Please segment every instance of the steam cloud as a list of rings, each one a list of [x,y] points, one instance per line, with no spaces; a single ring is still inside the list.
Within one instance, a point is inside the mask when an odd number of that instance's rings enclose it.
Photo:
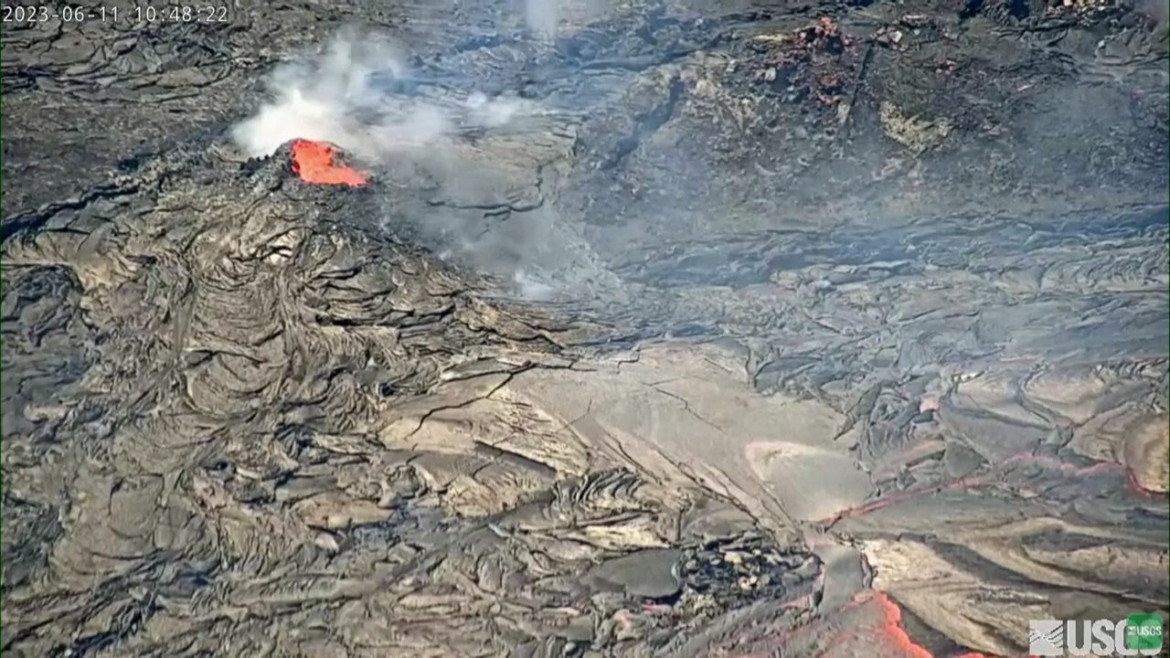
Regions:
[[[273,154],[282,144],[297,138],[331,142],[365,159],[377,161],[389,155],[422,148],[432,148],[457,132],[460,127],[499,127],[509,122],[524,107],[516,100],[493,101],[478,93],[470,93],[462,107],[446,108],[405,97],[400,91],[411,84],[410,72],[402,52],[389,39],[347,31],[336,38],[318,58],[285,64],[277,68],[267,82],[272,101],[262,106],[254,116],[237,125],[231,134],[239,147],[254,158]]]
[[[460,142],[465,131],[519,130],[524,120],[542,113],[533,103],[510,97],[490,98],[471,89],[461,98],[444,91],[424,98],[402,51],[391,41],[380,36],[347,31],[338,36],[317,56],[279,66],[266,81],[269,99],[255,114],[234,127],[232,137],[241,150],[253,157],[271,156],[285,143],[298,138],[333,143],[368,166],[399,170],[417,168],[444,191],[458,197],[463,192],[493,185],[491,172],[484,172],[483,161],[469,163]],[[548,298],[554,294],[549,282],[551,270],[586,272],[596,269],[580,263],[582,256],[567,228],[555,226],[554,212],[543,207],[501,220],[437,207],[404,218],[415,230],[416,236],[443,258],[460,257],[469,264],[509,279],[515,292],[530,298]],[[527,17],[534,32],[555,26],[555,6],[529,0]]]
[[[560,14],[557,0],[525,0],[525,17],[528,27],[534,34],[547,38],[555,36]]]

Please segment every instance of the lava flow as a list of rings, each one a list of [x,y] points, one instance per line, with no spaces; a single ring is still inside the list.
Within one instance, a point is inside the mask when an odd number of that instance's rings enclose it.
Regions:
[[[335,148],[330,143],[299,139],[292,144],[292,170],[303,180],[309,183],[331,185],[345,185],[351,187],[358,187],[368,183],[368,177],[363,173],[349,166],[335,163]]]

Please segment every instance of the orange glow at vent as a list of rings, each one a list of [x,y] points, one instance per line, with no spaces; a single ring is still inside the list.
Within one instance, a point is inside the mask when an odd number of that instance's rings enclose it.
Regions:
[[[300,178],[309,183],[329,185],[343,185],[354,187],[365,185],[369,178],[363,173],[349,166],[335,164],[335,148],[329,143],[300,139],[292,144],[292,169]]]

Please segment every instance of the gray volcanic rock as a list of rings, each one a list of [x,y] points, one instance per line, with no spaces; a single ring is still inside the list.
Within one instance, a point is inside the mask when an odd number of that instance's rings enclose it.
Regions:
[[[353,2],[334,5],[234,3],[225,21],[4,22],[3,47],[2,437],[3,654],[17,656],[790,656],[1021,655],[1030,618],[1115,618],[1167,607],[1170,314],[1166,29],[1149,8],[1099,2],[616,2],[565,0],[529,30],[515,2]],[[345,73],[310,79],[337,96],[304,98],[324,135],[345,137],[337,158],[369,175],[365,186],[314,185],[293,173],[294,144],[253,158],[232,131],[271,103],[259,81],[273,69]],[[355,60],[314,50],[354,23],[346,46],[390,40],[401,58]]]
[[[620,586],[628,595],[653,599],[670,597],[678,593],[682,585],[676,574],[681,551],[674,549],[649,549],[609,560],[592,569],[586,576],[587,581]]]

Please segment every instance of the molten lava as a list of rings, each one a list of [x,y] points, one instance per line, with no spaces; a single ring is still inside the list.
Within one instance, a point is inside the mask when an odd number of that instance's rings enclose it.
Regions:
[[[292,145],[292,169],[300,178],[309,183],[331,185],[343,185],[354,187],[365,185],[369,178],[363,173],[349,166],[335,163],[335,148],[329,143],[298,139]]]

